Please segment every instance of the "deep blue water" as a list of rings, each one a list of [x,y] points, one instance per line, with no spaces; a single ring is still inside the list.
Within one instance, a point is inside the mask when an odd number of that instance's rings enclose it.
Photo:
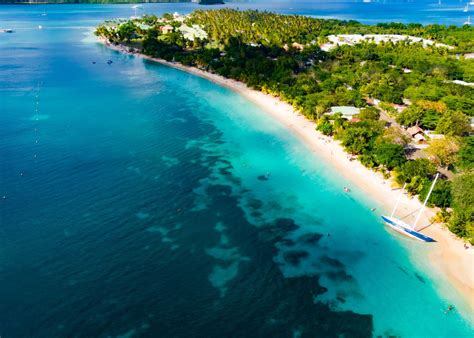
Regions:
[[[343,194],[341,187],[350,184],[316,156],[310,155],[304,145],[284,128],[239,95],[200,78],[109,50],[95,42],[90,29],[105,18],[132,15],[129,6],[69,6],[0,6],[0,26],[15,28],[15,34],[0,34],[0,197],[0,247],[0,337],[144,337],[368,337],[374,335],[413,337],[471,337],[472,327],[459,296],[426,264],[427,246],[398,237],[386,229],[369,209],[378,205],[354,189],[351,195]],[[352,12],[327,5],[320,12],[301,3],[294,12],[319,15],[348,15]],[[195,4],[143,6],[147,12],[188,12]],[[445,315],[446,304],[455,304],[458,310]],[[272,10],[291,11],[275,4]]]

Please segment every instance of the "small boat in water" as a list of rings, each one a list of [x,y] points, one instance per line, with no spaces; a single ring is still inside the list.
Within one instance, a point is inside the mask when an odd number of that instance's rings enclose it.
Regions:
[[[1,29],[0,31],[3,33],[12,33],[15,32],[11,29]]]
[[[424,201],[423,205],[418,214],[413,225],[409,225],[401,220],[394,217],[397,208],[405,188],[406,184],[402,188],[396,203],[392,212],[390,216],[381,216],[384,222],[394,230],[402,234],[415,239],[425,242],[436,242],[434,239],[419,232],[416,227],[420,217],[423,211],[432,192],[438,178],[439,174],[436,174],[435,178],[431,186],[428,194]]]

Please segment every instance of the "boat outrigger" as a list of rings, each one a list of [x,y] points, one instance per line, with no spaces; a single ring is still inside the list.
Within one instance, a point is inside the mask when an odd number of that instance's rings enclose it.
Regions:
[[[397,208],[405,188],[406,184],[402,188],[396,203],[392,212],[390,216],[381,216],[385,223],[390,226],[394,230],[407,236],[424,242],[436,242],[433,238],[427,236],[419,232],[416,227],[420,217],[423,211],[432,192],[438,178],[439,174],[436,174],[435,178],[431,186],[428,194],[424,201],[423,205],[418,214],[413,225],[409,225],[401,220],[394,217]]]

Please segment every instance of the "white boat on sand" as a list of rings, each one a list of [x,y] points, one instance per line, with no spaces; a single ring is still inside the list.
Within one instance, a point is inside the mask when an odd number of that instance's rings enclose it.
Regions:
[[[416,226],[423,211],[432,192],[438,178],[440,174],[436,174],[436,176],[430,188],[429,192],[424,201],[423,205],[418,214],[413,225],[412,226],[399,219],[394,217],[397,208],[405,188],[406,184],[402,188],[396,203],[392,212],[390,216],[381,216],[385,223],[389,226],[394,230],[402,234],[415,239],[425,242],[437,242],[432,238],[425,235],[418,231]]]

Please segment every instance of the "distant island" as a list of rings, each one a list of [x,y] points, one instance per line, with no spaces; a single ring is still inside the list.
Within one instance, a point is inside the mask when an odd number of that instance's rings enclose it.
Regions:
[[[211,5],[220,4],[224,4],[224,1],[222,0],[200,0],[199,3],[199,4],[204,5]]]
[[[139,3],[174,3],[191,2],[191,0],[1,0],[0,4],[116,4]]]
[[[174,3],[191,2],[195,2],[204,5],[224,4],[224,0],[198,0],[194,1],[190,0],[1,0],[0,4],[116,4],[139,3]]]
[[[249,10],[220,9],[209,11],[196,11],[187,16],[166,14],[162,17],[146,16],[137,19],[108,21],[96,28],[96,35],[129,51],[136,52],[158,59],[170,61],[245,83],[248,87],[279,97],[315,124],[318,131],[337,140],[352,159],[392,180],[397,187],[406,186],[409,195],[425,199],[436,171],[442,173],[427,204],[441,208],[433,221],[446,223],[453,233],[474,243],[474,137],[471,132],[474,115],[474,29],[468,26],[459,27],[451,26],[390,23],[367,25],[354,21],[327,20],[293,15],[289,16]]]

